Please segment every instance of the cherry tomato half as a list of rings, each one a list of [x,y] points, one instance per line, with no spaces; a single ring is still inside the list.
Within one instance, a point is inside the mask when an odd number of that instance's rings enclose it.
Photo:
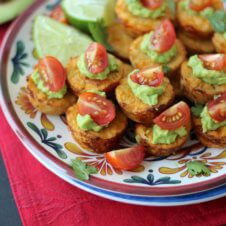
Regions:
[[[157,9],[162,5],[163,1],[164,0],[141,0],[142,5],[147,8],[151,10],[155,10]]]
[[[131,79],[132,81],[141,85],[145,85],[153,87],[156,87],[162,84],[164,76],[163,71],[161,66],[159,66],[152,68],[154,67],[149,68],[139,71],[138,72],[131,75]]]
[[[218,70],[216,71],[225,70],[226,68],[226,54],[206,54],[202,55],[199,55],[199,59],[203,62],[205,68],[209,69],[210,70]]]
[[[112,102],[103,97],[98,94],[90,92],[87,92],[80,95],[77,103],[78,111],[80,115],[86,115],[86,114],[90,115],[93,120],[99,125],[103,126],[109,124],[114,119],[116,114],[115,111],[115,107]]]
[[[130,170],[134,169],[140,165],[144,158],[144,146],[142,145],[139,145],[129,148],[117,150],[105,153],[105,157],[107,161],[108,162],[115,168],[123,170]]]
[[[190,1],[189,5],[192,10],[200,12],[199,11],[205,10],[204,9],[211,6],[212,5],[211,0],[190,0]]]
[[[67,24],[67,20],[64,13],[62,7],[60,6],[58,6],[51,12],[50,17],[62,23]]]
[[[222,94],[214,100],[210,101],[207,105],[208,111],[211,117],[215,120],[219,122],[226,120],[226,92]]]
[[[66,79],[66,72],[61,62],[54,57],[50,56],[47,56],[39,60],[37,67],[41,78],[45,85],[50,91],[55,92],[59,91],[60,90],[64,87]]]
[[[104,71],[108,65],[108,55],[106,49],[102,44],[94,42],[90,44],[85,53],[85,60],[89,71],[94,74],[100,73]]]
[[[190,118],[190,109],[188,105],[184,102],[182,101],[174,105],[162,113],[152,121],[163,129],[168,130],[174,130],[180,128],[180,127],[185,125],[189,122]]]
[[[150,48],[160,53],[163,53],[167,51],[172,47],[176,40],[176,33],[173,25],[170,20],[166,20],[156,29],[151,37],[150,44]]]

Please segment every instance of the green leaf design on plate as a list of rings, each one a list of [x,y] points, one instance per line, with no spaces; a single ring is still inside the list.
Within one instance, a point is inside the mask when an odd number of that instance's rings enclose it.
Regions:
[[[29,54],[25,53],[25,46],[23,42],[21,41],[17,41],[16,46],[16,52],[15,56],[11,59],[13,66],[13,72],[11,76],[11,82],[15,84],[17,84],[19,81],[20,76],[23,76],[25,72],[24,71],[24,67],[28,67],[30,65],[24,62],[24,60],[29,56],[27,55]]]
[[[32,130],[39,136],[42,143],[48,146],[54,150],[60,158],[65,159],[67,159],[67,154],[62,150],[63,148],[63,146],[57,143],[56,143],[52,141],[56,141],[58,139],[55,137],[49,137],[48,139],[48,132],[45,128],[39,129],[35,124],[31,122],[27,122],[27,126]]]
[[[131,178],[126,179],[122,180],[127,183],[137,183],[149,185],[151,186],[163,184],[178,184],[182,182],[179,180],[175,180],[170,178],[172,177],[162,177],[156,180],[155,179],[154,175],[153,174],[153,170],[149,170],[150,173],[147,175],[147,179],[145,179],[139,176],[131,176]]]

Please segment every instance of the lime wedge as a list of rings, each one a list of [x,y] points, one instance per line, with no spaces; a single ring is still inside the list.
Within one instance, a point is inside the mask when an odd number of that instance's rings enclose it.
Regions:
[[[57,58],[61,61],[63,65],[66,65],[71,56],[77,56],[84,52],[85,50],[92,41],[90,37],[77,30],[76,29],[58,22],[48,17],[44,16],[36,16],[33,26],[33,38],[35,46],[35,51],[36,55],[40,58],[49,55],[53,56]]]
[[[115,19],[114,9],[115,1],[116,0],[63,0],[62,5],[62,7],[65,13],[67,18],[71,24],[72,24],[76,27],[83,30],[88,31],[88,24],[91,23],[96,22],[101,20],[105,26],[107,26],[113,23]]]

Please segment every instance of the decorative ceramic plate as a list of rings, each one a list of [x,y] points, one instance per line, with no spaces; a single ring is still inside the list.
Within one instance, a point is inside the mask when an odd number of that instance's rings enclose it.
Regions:
[[[123,171],[115,169],[105,161],[103,154],[94,154],[83,149],[75,142],[70,133],[65,122],[64,117],[55,117],[42,114],[33,108],[27,97],[26,82],[26,77],[31,71],[36,62],[32,53],[34,46],[31,37],[32,27],[32,23],[35,16],[41,14],[48,14],[58,1],[49,1],[39,0],[19,18],[14,23],[4,41],[0,58],[1,90],[1,103],[3,111],[11,126],[22,142],[33,155],[45,166],[51,171],[57,175],[75,186],[92,193],[103,197],[122,202],[143,205],[162,206],[181,205],[201,202],[214,199],[225,195],[226,191],[225,183],[226,179],[226,150],[209,148],[205,147],[198,143],[193,133],[191,133],[191,140],[181,149],[177,155],[166,157],[152,157],[146,158],[140,166],[135,171]],[[99,173],[92,176],[89,181],[80,181],[74,177],[73,173],[70,167],[71,160],[79,156],[86,162],[95,166],[99,169]],[[126,146],[130,146],[134,144],[135,140],[133,136],[133,127],[131,126],[121,141],[121,145]],[[193,172],[197,169],[197,164],[199,168],[203,166],[211,173],[205,176],[193,176]]]

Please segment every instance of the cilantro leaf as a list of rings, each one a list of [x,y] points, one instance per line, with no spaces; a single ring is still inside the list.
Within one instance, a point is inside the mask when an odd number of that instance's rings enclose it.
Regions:
[[[164,74],[165,74],[169,73],[171,69],[170,68],[169,66],[165,65],[163,65],[163,70]]]
[[[226,30],[226,12],[223,10],[217,10],[216,12],[207,16],[207,18],[215,31],[221,33],[225,32]]]
[[[82,159],[77,158],[73,160],[72,161],[72,167],[75,174],[78,179],[83,180],[87,180],[89,179],[89,175],[92,174],[96,174],[98,172],[97,168],[96,168],[92,166],[88,165],[81,160]]]
[[[196,105],[191,107],[191,112],[192,112],[194,116],[199,117],[201,114],[203,110],[204,106],[200,104],[196,104]]]
[[[104,45],[108,51],[112,52],[113,50],[112,46],[107,42],[107,35],[105,26],[104,26],[102,21],[100,20],[101,21],[97,21],[93,23],[89,23],[88,26],[90,32],[94,40]]]
[[[209,176],[210,174],[210,169],[205,165],[206,164],[200,161],[190,161],[192,162],[187,162],[186,165],[188,169],[188,171],[191,175],[196,176],[200,175]]]
[[[176,12],[176,8],[175,1],[169,0],[167,0],[167,3],[170,10],[173,15],[175,16]]]

